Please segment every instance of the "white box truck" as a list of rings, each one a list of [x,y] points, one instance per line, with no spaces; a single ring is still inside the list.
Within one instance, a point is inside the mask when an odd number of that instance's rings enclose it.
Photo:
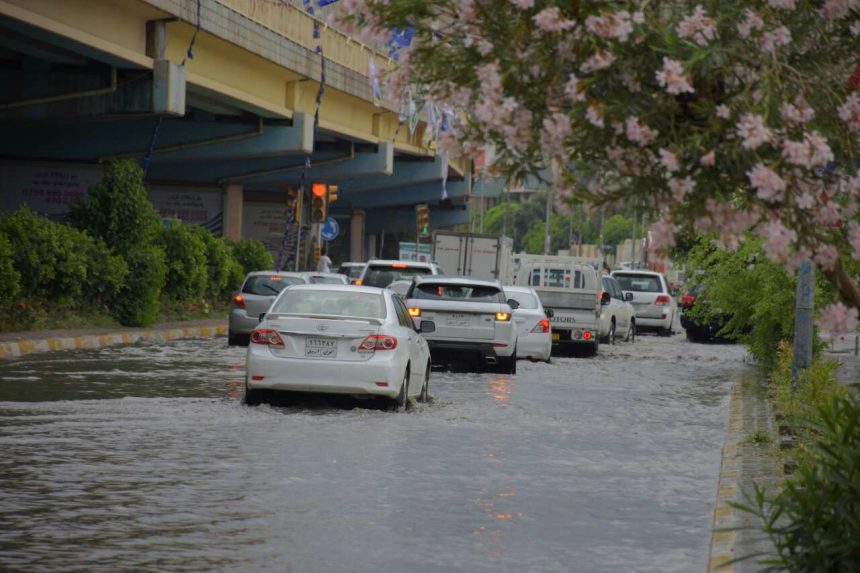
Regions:
[[[445,274],[467,276],[486,279],[497,279],[503,284],[511,284],[513,279],[512,262],[513,241],[509,237],[480,234],[436,231],[433,236],[433,260]]]

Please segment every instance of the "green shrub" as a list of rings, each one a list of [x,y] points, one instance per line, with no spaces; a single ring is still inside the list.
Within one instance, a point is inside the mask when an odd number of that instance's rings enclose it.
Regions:
[[[4,235],[0,234],[0,286],[0,310],[7,308],[15,300],[20,288],[20,274],[15,269],[13,265],[12,251],[10,242]]]
[[[214,235],[201,226],[193,226],[193,230],[201,239],[205,245],[207,262],[207,282],[206,295],[213,300],[220,300],[226,298],[239,287],[243,277],[242,269],[239,263],[234,259],[229,247],[225,240]]]
[[[94,236],[103,240],[117,253],[123,255],[138,247],[149,243],[155,238],[160,227],[160,218],[148,198],[143,182],[143,171],[134,160],[120,160],[105,163],[103,180],[89,188],[87,202],[73,210],[72,215],[78,226],[84,228]]]
[[[38,215],[25,206],[14,212],[0,217],[0,231],[9,241],[13,266],[20,275],[20,287],[23,297],[57,308],[91,307],[94,299],[107,302],[117,294],[127,272],[125,264],[120,257],[113,255],[101,241],[97,241],[84,232],[60,223],[53,222]]]
[[[236,241],[231,241],[230,243],[234,259],[242,266],[242,276],[252,271],[269,270],[274,269],[274,261],[272,255],[261,242],[253,239],[243,239]]]
[[[803,461],[793,475],[787,479],[781,492],[772,499],[767,499],[763,489],[756,487],[754,499],[750,505],[740,507],[762,518],[765,531],[775,547],[776,557],[766,562],[774,570],[802,573],[846,573],[860,571],[860,396],[856,387],[846,395],[830,395],[816,410],[816,419],[808,421],[812,426],[814,438]]]
[[[160,241],[166,255],[167,271],[166,281],[163,294],[176,300],[199,300],[207,289],[207,249],[203,238],[195,231],[191,225],[186,225],[173,221],[170,226],[161,230]]]
[[[160,307],[159,302],[161,292],[164,286],[167,273],[167,268],[164,251],[160,247],[153,245],[142,245],[131,250],[126,256],[126,261],[128,265],[128,277],[114,307],[115,316],[121,324],[129,326],[143,326],[151,324],[157,320]]]

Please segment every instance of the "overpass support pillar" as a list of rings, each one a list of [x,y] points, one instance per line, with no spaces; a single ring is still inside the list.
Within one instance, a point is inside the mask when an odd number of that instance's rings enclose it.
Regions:
[[[365,243],[365,212],[362,210],[355,210],[351,216],[350,233],[350,261],[366,261],[364,249]]]
[[[243,186],[240,184],[230,184],[224,188],[224,203],[223,210],[224,214],[223,237],[234,240],[242,239],[243,204]]]

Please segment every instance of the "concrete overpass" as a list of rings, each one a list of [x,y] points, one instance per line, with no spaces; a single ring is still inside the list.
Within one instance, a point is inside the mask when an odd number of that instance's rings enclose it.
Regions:
[[[117,157],[148,158],[147,184],[154,204],[162,213],[205,225],[230,237],[254,237],[277,245],[283,232],[285,196],[300,183],[307,157],[312,161],[308,179],[340,185],[340,198],[331,209],[350,240],[341,256],[359,259],[373,254],[377,234],[412,231],[415,203],[431,203],[431,223],[438,228],[467,221],[466,205],[472,182],[465,165],[454,163],[446,168],[432,147],[422,143],[427,125],[422,119],[413,133],[405,126],[398,130],[400,103],[389,98],[374,102],[368,71],[371,59],[378,71],[390,70],[396,63],[288,3],[277,0],[0,0],[0,209],[11,209],[23,202],[59,218],[99,175],[101,162]],[[325,54],[325,87],[316,131],[313,126],[321,68],[317,45]],[[440,205],[442,179],[447,174],[450,203]],[[315,22],[321,37],[313,38]]]

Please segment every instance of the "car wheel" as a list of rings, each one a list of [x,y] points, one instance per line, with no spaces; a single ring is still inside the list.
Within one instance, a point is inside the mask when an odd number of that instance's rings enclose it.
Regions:
[[[610,331],[607,337],[607,341],[610,345],[614,345],[616,341],[616,323],[613,317],[610,327]]]
[[[672,334],[671,328],[660,328],[658,331],[659,336],[666,337],[670,337]]]
[[[228,332],[228,346],[247,346],[249,342],[248,339],[249,337],[242,335]]]
[[[408,402],[408,392],[410,372],[408,366],[399,393],[392,401],[392,410],[398,412],[404,411],[406,409]]]
[[[261,404],[263,400],[264,394],[264,390],[254,389],[248,388],[247,381],[245,385],[245,390],[243,398],[243,403],[248,406],[257,406]]]
[[[429,362],[426,367],[425,379],[423,384],[422,389],[417,400],[421,403],[429,402],[429,381],[431,368]]]

